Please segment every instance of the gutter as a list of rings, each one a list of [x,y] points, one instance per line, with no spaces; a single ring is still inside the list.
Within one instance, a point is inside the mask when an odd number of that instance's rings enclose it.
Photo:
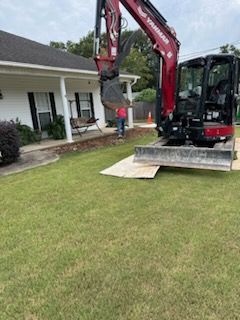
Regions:
[[[77,69],[65,68],[48,66],[33,64],[16,62],[8,61],[0,61],[0,66],[7,67],[11,67],[22,68],[39,70],[48,71],[62,72],[67,73],[82,74],[96,76],[96,81],[98,78],[98,72],[89,70]],[[130,80],[134,79],[133,81],[134,85],[139,78],[140,80],[140,77],[135,75],[128,75],[120,74],[120,78]]]

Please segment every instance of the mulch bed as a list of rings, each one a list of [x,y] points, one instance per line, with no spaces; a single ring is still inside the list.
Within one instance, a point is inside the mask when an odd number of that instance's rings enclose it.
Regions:
[[[82,141],[77,141],[73,143],[69,144],[68,143],[60,146],[54,147],[48,149],[58,154],[62,154],[70,152],[81,151],[85,151],[92,150],[107,146],[119,145],[126,141],[139,137],[143,136],[151,132],[155,132],[155,130],[151,128],[133,128],[135,129],[131,129],[127,130],[126,135],[126,139],[122,140],[117,139],[117,134],[115,133],[110,135],[106,135],[89,139],[90,140]]]

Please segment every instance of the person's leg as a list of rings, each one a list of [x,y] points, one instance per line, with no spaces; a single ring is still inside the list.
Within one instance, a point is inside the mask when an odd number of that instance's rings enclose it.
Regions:
[[[117,118],[117,126],[118,136],[121,136],[122,135],[121,131],[122,132],[121,126],[122,127],[121,119],[119,118]]]
[[[122,122],[122,134],[124,137],[125,133],[125,120],[123,117]]]

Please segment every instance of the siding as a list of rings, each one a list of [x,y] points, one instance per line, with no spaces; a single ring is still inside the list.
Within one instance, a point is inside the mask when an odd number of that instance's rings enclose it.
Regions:
[[[104,108],[101,102],[100,95],[100,87],[98,81],[87,80],[85,81],[81,80],[67,79],[66,82],[66,91],[67,89],[68,100],[75,100],[75,92],[92,92],[93,96],[94,110],[96,119],[97,118],[99,118],[99,126],[103,127],[104,125],[105,127],[105,119]],[[72,105],[73,115],[73,117],[77,117],[77,111],[76,104],[75,101]]]
[[[22,123],[27,125],[33,127],[27,92],[54,92],[57,114],[63,114],[63,109],[60,91],[60,80],[56,78],[35,77],[25,76],[0,75],[0,89],[2,92],[3,98],[0,102],[0,120],[12,120],[19,118]],[[104,109],[100,99],[100,88],[97,81],[75,80],[66,79],[67,96],[68,100],[75,100],[74,93],[77,92],[92,92],[93,96],[95,116],[100,119],[99,123],[100,127],[105,125]],[[74,102],[72,106],[73,108],[74,116],[76,116],[76,106]]]

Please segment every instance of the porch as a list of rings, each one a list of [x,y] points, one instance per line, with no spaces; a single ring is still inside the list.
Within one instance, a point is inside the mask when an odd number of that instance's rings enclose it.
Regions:
[[[64,115],[64,119],[66,135],[66,140],[54,142],[59,144],[66,143],[71,143],[80,138],[74,137],[70,123],[70,117],[94,117],[99,119],[98,125],[102,128],[105,126],[105,111],[100,98],[100,86],[97,71],[73,70],[21,64],[12,64],[1,66],[0,62],[0,90],[2,94],[0,105],[0,120],[15,120],[18,118],[21,122],[40,132],[44,133],[49,123],[53,121],[58,114]],[[128,98],[132,102],[132,85],[136,82],[139,77],[131,75],[121,75],[120,80],[125,84]],[[129,127],[133,127],[133,113],[131,107],[128,112]],[[50,140],[44,140],[40,146],[44,149],[49,143],[51,144]],[[89,132],[88,135],[83,135],[82,140],[96,133]]]

